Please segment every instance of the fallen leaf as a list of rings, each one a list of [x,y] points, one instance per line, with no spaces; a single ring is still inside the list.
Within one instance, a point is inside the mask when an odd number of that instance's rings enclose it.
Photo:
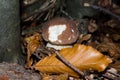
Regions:
[[[90,20],[88,27],[88,31],[92,33],[94,32],[98,29],[98,25],[97,25],[95,20]]]
[[[105,26],[109,26],[110,27],[113,29],[114,28],[120,29],[120,23],[117,19],[113,19],[111,20],[110,20],[104,23]]]
[[[30,57],[31,57],[31,56],[35,51],[38,47],[40,43],[39,41],[40,39],[40,34],[38,33],[36,33],[31,36],[25,38],[25,40],[27,44],[27,60],[26,67],[30,67],[32,65],[33,61]]]
[[[116,14],[120,15],[120,6],[117,5],[113,3],[112,8],[112,10],[111,11]]]
[[[62,49],[59,53],[67,60],[73,65],[77,68],[82,71],[87,70],[93,70],[98,71],[100,72],[105,70],[105,69],[109,64],[110,62],[111,64],[112,60],[106,56],[100,53],[100,52],[93,48],[92,47],[79,44],[75,44],[73,48],[66,48]],[[41,60],[37,63],[34,66],[35,69],[38,70],[43,73],[54,73],[58,74],[63,73],[67,73],[72,76],[77,77],[79,77],[73,70],[68,67],[62,62],[58,59],[57,59],[55,54],[50,55],[52,56],[48,56]]]
[[[99,52],[105,52],[109,54],[107,55],[109,55],[115,60],[119,58],[120,56],[120,45],[117,43],[115,43],[110,39],[106,37],[105,39],[104,37],[104,41],[100,44],[97,46],[97,50],[101,51]]]
[[[102,7],[108,8],[112,5],[111,2],[112,4],[111,0],[99,0],[98,2],[98,6],[99,5]]]
[[[83,41],[86,41],[90,39],[92,35],[90,34],[88,34],[84,36],[82,34],[79,36],[79,40],[78,38],[77,43],[81,44]]]

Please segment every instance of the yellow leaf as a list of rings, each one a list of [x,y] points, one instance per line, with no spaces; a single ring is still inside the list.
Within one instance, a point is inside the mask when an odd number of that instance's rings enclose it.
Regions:
[[[81,71],[88,70],[93,70],[98,71],[100,72],[105,70],[105,69],[108,65],[108,64],[112,62],[112,60],[106,56],[100,53],[100,52],[93,48],[92,47],[79,44],[75,44],[73,48],[66,48],[62,49],[59,53],[67,60],[73,65],[77,68],[81,70]],[[38,62],[38,63],[34,65],[35,69],[40,71],[44,73],[55,73],[53,74],[57,73],[55,74],[64,73],[69,73],[69,75],[76,77],[78,77],[77,73],[76,73],[71,69],[68,67],[58,59],[57,59],[55,54],[52,55],[47,57],[46,57]]]

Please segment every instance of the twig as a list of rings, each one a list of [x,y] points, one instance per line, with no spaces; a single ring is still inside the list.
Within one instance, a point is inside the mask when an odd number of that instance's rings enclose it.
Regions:
[[[112,71],[106,71],[109,73],[115,76],[120,77],[120,75],[116,73],[110,72]]]
[[[110,76],[103,74],[102,76],[107,79],[112,80],[116,80],[116,79]]]
[[[33,12],[26,17],[22,18],[23,22],[24,21],[30,17],[36,14],[42,13],[43,12],[49,9],[54,6],[54,5],[56,1],[57,0],[48,0],[48,2],[46,2],[37,10]]]
[[[58,51],[55,51],[56,56],[57,54],[58,59],[59,59],[66,65],[73,70],[80,76],[84,77],[85,76],[84,73],[74,66],[63,57],[60,55]],[[89,80],[93,80],[89,77],[87,76],[85,77]]]
[[[36,32],[40,32],[41,34],[41,27],[43,26],[39,25],[41,26],[37,26],[32,28],[22,30],[22,33],[20,34],[24,35]]]
[[[108,10],[99,6],[87,3],[84,3],[84,6],[87,7],[92,7],[93,9],[97,9],[106,13],[118,19],[119,20],[120,20],[120,16],[116,14],[115,14]]]
[[[106,72],[115,76],[116,77],[109,76],[111,75],[103,74],[102,75],[103,77],[108,79],[111,80],[118,80],[117,77],[120,77],[120,75],[116,73],[110,72],[112,71],[108,71]]]
[[[68,17],[72,20],[74,19],[67,13],[67,12],[62,9],[61,10],[61,11],[64,15]]]

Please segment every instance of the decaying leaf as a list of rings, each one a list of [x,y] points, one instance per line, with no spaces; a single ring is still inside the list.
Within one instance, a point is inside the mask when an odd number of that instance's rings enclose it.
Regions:
[[[32,52],[33,54],[39,45],[41,43],[39,42],[40,38],[40,34],[38,33],[36,33],[32,35],[33,36],[27,37],[25,39],[25,40],[27,44],[27,62],[26,67],[30,67],[32,65],[33,61],[31,58],[30,59]]]
[[[110,1],[112,0],[99,0],[98,2],[98,6],[99,4],[100,6],[109,8],[110,7],[112,2]]]
[[[106,56],[100,53],[100,52],[93,48],[92,47],[79,44],[75,44],[73,48],[66,48],[62,49],[59,53],[67,60],[73,65],[77,68],[83,71],[86,70],[93,70],[98,71],[100,72],[105,70],[105,69],[108,65],[108,64],[112,62],[112,60]],[[57,59],[55,54],[50,55],[52,56],[48,56],[41,60],[36,64],[34,66],[35,69],[40,71],[44,73],[57,73],[55,74],[59,73],[57,74],[62,73],[67,73],[72,76],[77,77],[78,77],[77,72],[76,74],[73,70],[68,67],[58,59]]]
[[[112,8],[112,12],[116,14],[120,15],[120,6],[119,6],[115,4],[113,4]]]
[[[90,34],[88,34],[84,36],[83,35],[82,33],[79,37],[79,40],[78,38],[77,43],[81,44],[83,41],[86,41],[90,39],[92,35]]]
[[[90,20],[88,27],[88,31],[92,33],[94,32],[98,29],[98,25],[97,25],[95,20]]]
[[[104,37],[104,41],[100,44],[97,46],[97,50],[99,50],[101,52],[107,52],[114,60],[119,58],[120,56],[120,48],[119,44],[112,42],[112,40],[106,37],[105,39]]]
[[[105,26],[108,26],[112,28],[118,28],[119,30],[120,26],[120,22],[118,21],[119,20],[114,19],[110,20],[104,23]]]

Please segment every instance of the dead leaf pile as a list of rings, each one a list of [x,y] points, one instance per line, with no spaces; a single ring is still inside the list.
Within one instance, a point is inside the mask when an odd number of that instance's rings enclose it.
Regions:
[[[72,65],[79,70],[84,73],[84,75],[82,79],[86,78],[88,76],[94,79],[102,80],[106,78],[109,80],[109,79],[114,80],[115,76],[119,79],[120,75],[117,74],[120,73],[120,62],[119,64],[120,56],[120,7],[117,2],[120,0],[86,0],[88,5],[88,8],[92,8],[95,13],[93,16],[89,16],[94,12],[89,12],[89,9],[76,2],[82,2],[83,4],[84,0],[74,0],[74,4],[66,0],[23,0],[23,1],[22,9],[24,9],[21,15],[22,25],[22,35],[24,39],[25,44],[24,46],[26,50],[27,57],[26,62],[26,68],[34,68],[40,72],[41,73],[42,73],[43,80],[73,80],[77,77],[81,77],[74,70],[67,65],[62,60],[58,59],[58,55],[54,52],[56,51],[67,61]],[[43,36],[41,36],[43,24],[47,21],[50,20],[56,17],[64,17],[72,20],[77,23],[76,24],[79,30],[80,35],[76,42],[69,44],[72,48],[64,48],[61,50],[54,49],[54,50],[48,46],[46,46],[49,42],[43,40]],[[67,7],[73,8],[75,6],[77,9],[71,11],[72,15],[71,15],[67,9]],[[110,68],[114,68],[116,71],[116,73],[107,72]],[[65,45],[61,45],[58,44],[54,46],[67,46]],[[88,11],[88,15],[83,16]],[[82,16],[82,17],[80,20],[79,17]],[[69,7],[67,5],[70,3]],[[79,7],[76,6],[79,4]],[[82,12],[83,15],[81,15]]]

